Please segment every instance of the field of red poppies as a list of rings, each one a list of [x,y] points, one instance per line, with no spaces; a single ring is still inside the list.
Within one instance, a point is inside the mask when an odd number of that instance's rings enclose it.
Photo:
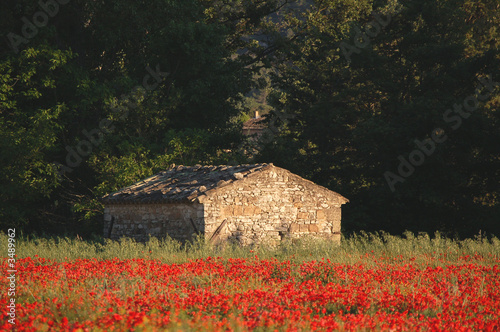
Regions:
[[[63,262],[37,257],[28,257],[17,260],[18,286],[15,330],[20,331],[154,331],[167,329],[173,331],[245,331],[249,330],[280,331],[338,330],[355,331],[379,330],[400,331],[500,331],[500,259],[496,256],[471,255],[459,256],[451,261],[446,254],[410,258],[399,256],[387,256],[368,253],[356,258],[357,262],[352,264],[335,263],[327,259],[301,261],[251,258],[239,259],[210,257],[181,263],[165,263],[158,259],[69,259]],[[4,318],[0,330],[12,330],[12,325]],[[4,296],[1,301],[3,309],[8,303]],[[3,278],[0,284],[6,290],[7,284]]]

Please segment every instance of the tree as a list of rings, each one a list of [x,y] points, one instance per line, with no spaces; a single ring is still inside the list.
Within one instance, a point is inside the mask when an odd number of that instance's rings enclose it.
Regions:
[[[2,224],[45,232],[96,231],[101,208],[98,199],[103,193],[131,183],[173,162],[209,162],[239,158],[220,152],[234,148],[239,140],[238,129],[230,119],[240,113],[242,96],[256,86],[253,76],[263,65],[260,59],[266,55],[266,48],[247,38],[264,27],[264,17],[282,5],[281,1],[214,1],[210,0],[98,1],[75,0],[64,4],[56,1],[40,2],[6,0],[2,2],[0,31],[4,41],[0,50],[0,95],[1,99],[0,136],[2,155],[0,162],[2,188],[0,192]],[[81,223],[86,218],[93,222]]]
[[[100,208],[98,199],[105,191],[129,184],[173,162],[210,161],[233,158],[220,153],[222,149],[231,149],[238,141],[237,129],[229,120],[241,112],[240,103],[243,95],[255,86],[253,75],[261,66],[259,56],[265,48],[241,37],[251,35],[263,25],[263,18],[281,6],[280,1],[240,2],[183,0],[125,1],[96,1],[76,0],[64,4],[56,1],[40,2],[6,0],[2,2],[0,32],[4,38],[0,50],[0,132],[1,160],[0,216],[2,225],[47,232],[82,231],[79,221],[83,216],[97,222]],[[235,52],[242,49],[240,56],[234,57]]]
[[[498,114],[494,110],[499,101],[499,90],[491,86],[479,88],[488,97],[480,101],[470,118],[464,118],[452,110],[455,104],[471,103],[477,86],[489,77],[499,82],[498,21],[499,6],[492,2],[482,1],[476,11],[468,1],[419,1],[359,2],[355,5],[349,1],[319,1],[299,19],[289,20],[296,37],[289,47],[281,51],[278,58],[280,64],[274,79],[273,106],[294,118],[286,124],[283,132],[262,153],[261,159],[273,158],[275,162],[343,194],[352,201],[345,208],[344,225],[348,230],[386,230],[399,233],[406,229],[417,231],[444,231],[451,235],[470,235],[480,230],[500,234],[497,223],[500,206],[498,201],[499,131]],[[471,42],[469,37],[478,31],[489,32],[485,36]]]

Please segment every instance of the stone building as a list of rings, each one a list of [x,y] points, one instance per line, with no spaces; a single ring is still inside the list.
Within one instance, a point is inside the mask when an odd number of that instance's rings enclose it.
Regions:
[[[265,120],[266,116],[267,115],[261,116],[260,116],[258,111],[255,112],[255,117],[252,118],[247,121],[243,124],[242,133],[244,136],[248,136],[252,137],[257,140],[257,139],[261,137],[267,127]]]
[[[307,234],[331,239],[336,242],[340,242],[341,217],[341,206],[349,201],[345,197],[272,164],[255,164],[234,166],[177,166],[103,197],[104,209],[104,236],[114,239],[124,236],[132,237],[139,241],[147,240],[151,235],[161,238],[166,236],[183,241],[188,240],[195,234],[203,234],[207,240],[214,242],[230,240],[246,245],[265,242],[277,244],[281,240],[287,238],[298,238]]]

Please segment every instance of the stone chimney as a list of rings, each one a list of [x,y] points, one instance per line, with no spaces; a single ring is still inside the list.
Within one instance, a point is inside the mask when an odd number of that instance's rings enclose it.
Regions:
[[[255,117],[256,119],[260,117],[259,114],[259,112],[257,111],[255,111]]]

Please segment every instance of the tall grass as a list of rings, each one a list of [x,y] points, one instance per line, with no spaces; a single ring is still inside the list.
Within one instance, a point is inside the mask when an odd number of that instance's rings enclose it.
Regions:
[[[495,237],[489,239],[478,237],[461,241],[442,237],[438,232],[432,237],[424,233],[416,235],[408,231],[402,236],[395,236],[383,232],[369,233],[362,232],[348,237],[343,237],[340,246],[329,241],[310,238],[305,238],[298,241],[284,241],[277,247],[262,245],[253,248],[240,246],[233,244],[224,244],[216,246],[207,243],[200,237],[191,242],[184,244],[171,239],[159,240],[153,237],[147,243],[139,243],[126,237],[118,241],[99,238],[84,240],[77,238],[31,238],[23,235],[16,239],[16,253],[18,258],[31,257],[39,257],[59,261],[63,261],[81,258],[114,259],[131,259],[138,258],[157,259],[167,263],[180,263],[209,257],[234,258],[250,258],[288,260],[298,262],[302,261],[327,259],[336,263],[352,264],[362,261],[385,259],[393,259],[410,260],[423,263],[431,258],[435,262],[454,262],[465,256],[478,256],[485,264],[498,263],[500,256],[500,240]],[[0,257],[7,257],[7,235],[0,232],[0,243],[5,244],[4,250],[0,250]]]

